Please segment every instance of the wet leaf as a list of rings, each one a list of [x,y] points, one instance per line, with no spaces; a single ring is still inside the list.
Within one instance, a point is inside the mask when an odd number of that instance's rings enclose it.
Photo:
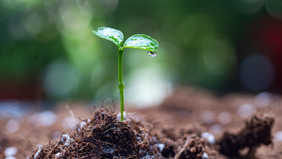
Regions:
[[[132,36],[127,39],[124,44],[124,48],[133,48],[146,50],[152,52],[156,52],[159,45],[157,41],[149,36],[144,34],[136,34]]]
[[[99,27],[97,31],[95,30],[92,31],[94,34],[100,37],[113,42],[114,43],[119,47],[121,47],[124,37],[123,33],[120,31],[112,28],[106,27]]]

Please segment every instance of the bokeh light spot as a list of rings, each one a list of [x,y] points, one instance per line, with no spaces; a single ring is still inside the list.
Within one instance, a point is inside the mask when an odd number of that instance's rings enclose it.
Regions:
[[[125,92],[129,103],[136,106],[143,107],[156,105],[161,103],[164,98],[171,93],[172,86],[170,82],[167,79],[164,74],[160,73],[162,72],[160,68],[150,66],[152,67],[147,67],[137,70],[136,73],[132,74],[126,89]]]
[[[251,91],[260,91],[265,89],[270,86],[274,78],[274,67],[269,59],[261,55],[252,55],[243,60],[240,70],[240,77],[241,81],[246,88]]]
[[[79,85],[80,80],[78,75],[71,65],[67,63],[60,61],[56,61],[52,63],[51,63],[49,67],[47,68],[43,83],[44,91],[47,95],[52,97],[59,98],[70,96],[75,93],[76,90]]]

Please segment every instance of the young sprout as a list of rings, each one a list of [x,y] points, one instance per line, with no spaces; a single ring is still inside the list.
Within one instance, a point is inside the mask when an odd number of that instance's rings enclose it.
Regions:
[[[124,119],[124,93],[123,72],[123,67],[122,63],[123,59],[123,54],[124,48],[132,48],[146,50],[151,57],[155,57],[157,52],[157,49],[159,45],[157,41],[149,36],[144,34],[137,34],[133,35],[130,37],[123,43],[124,39],[124,36],[122,32],[118,30],[112,28],[106,27],[101,27],[96,30],[91,31],[96,35],[107,40],[111,41],[118,46],[118,79],[119,85],[118,83],[120,94],[120,105],[121,121],[125,120]]]

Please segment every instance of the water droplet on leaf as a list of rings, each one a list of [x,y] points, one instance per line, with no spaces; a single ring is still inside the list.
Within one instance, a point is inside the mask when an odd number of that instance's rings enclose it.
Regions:
[[[147,51],[149,52],[147,52],[150,57],[156,57],[157,56],[157,52]]]

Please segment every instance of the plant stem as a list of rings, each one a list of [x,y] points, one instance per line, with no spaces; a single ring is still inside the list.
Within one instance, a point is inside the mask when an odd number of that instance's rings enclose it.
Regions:
[[[123,53],[124,49],[121,47],[120,49],[119,47],[118,62],[118,79],[119,83],[120,97],[120,105],[121,121],[125,120],[124,119],[124,90],[123,75]]]

